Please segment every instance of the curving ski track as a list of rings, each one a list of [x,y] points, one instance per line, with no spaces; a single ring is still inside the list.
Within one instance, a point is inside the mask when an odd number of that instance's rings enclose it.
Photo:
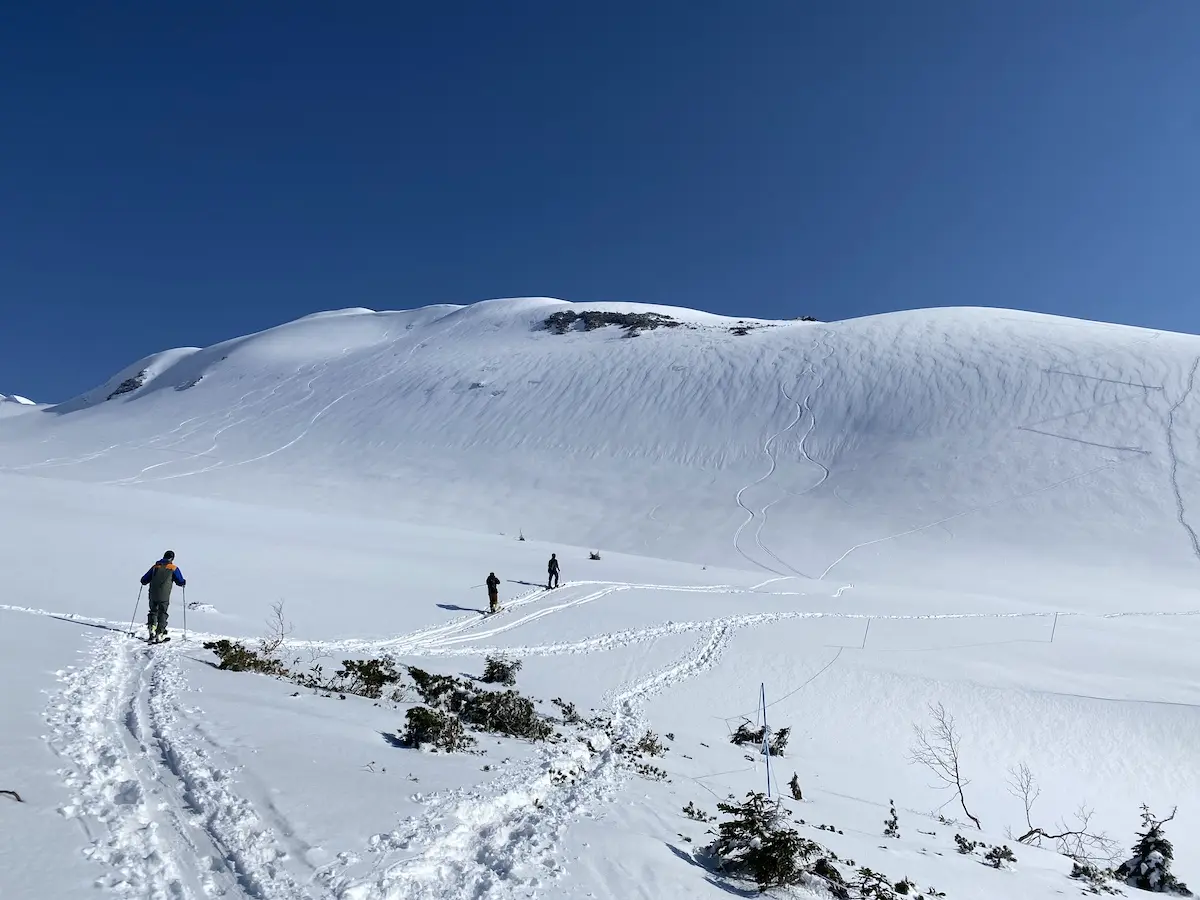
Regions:
[[[801,577],[808,577],[789,564],[763,543],[762,536],[769,510],[789,496],[798,497],[815,490],[828,479],[830,472],[828,468],[810,457],[806,444],[816,427],[817,421],[811,406],[812,395],[823,386],[825,376],[818,376],[814,363],[809,361],[803,374],[816,377],[816,382],[802,401],[797,401],[781,384],[779,393],[796,408],[795,416],[784,428],[767,438],[763,446],[763,453],[768,457],[769,467],[766,473],[739,489],[735,496],[735,502],[746,514],[746,518],[734,532],[733,541],[734,550],[751,564],[777,575],[785,576],[789,573]],[[784,492],[755,513],[742,499],[746,492],[769,480],[777,471],[778,459],[773,447],[778,440],[797,426],[807,415],[810,419],[809,426],[800,441],[799,447],[803,460],[820,467],[823,473],[817,482],[797,493]],[[756,547],[788,571],[782,572],[753,558],[743,550],[740,543],[742,532],[755,519],[759,520],[754,535]],[[814,353],[832,333],[826,331],[822,337],[816,339],[810,349]],[[831,351],[821,358],[822,362],[832,355]]]
[[[1170,408],[1166,424],[1166,436],[1170,463],[1169,478],[1176,505],[1177,520],[1188,535],[1194,555],[1200,560],[1200,538],[1186,516],[1186,509],[1178,477],[1179,462],[1174,437],[1176,413],[1193,393],[1197,372],[1200,367],[1200,358],[1196,359],[1191,368],[1185,389],[1179,398]]]
[[[756,513],[742,501],[744,493],[771,478],[777,467],[777,460],[771,448],[775,441],[799,422],[802,416],[800,405],[796,404],[796,414],[792,421],[784,428],[767,438],[762,449],[769,461],[769,468],[762,476],[739,489],[735,496],[735,502],[746,514],[746,518],[735,531],[733,537],[733,547],[746,561],[755,566],[778,575],[788,574],[779,571],[754,559],[741,548],[740,541],[742,532],[756,517]],[[788,397],[781,387],[781,394]],[[762,550],[760,541],[758,545]],[[758,538],[756,533],[756,543]]]

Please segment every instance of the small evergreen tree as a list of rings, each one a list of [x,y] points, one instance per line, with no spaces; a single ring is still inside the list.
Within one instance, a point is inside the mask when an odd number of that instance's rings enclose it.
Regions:
[[[1163,826],[1174,818],[1175,810],[1165,819],[1159,819],[1143,804],[1141,816],[1143,828],[1133,849],[1133,857],[1118,867],[1116,874],[1126,885],[1142,890],[1188,896],[1193,896],[1185,884],[1177,880],[1169,870],[1173,859],[1173,846],[1163,833]]]
[[[885,821],[885,827],[884,836],[891,838],[899,838],[900,834],[898,824],[898,816],[894,804],[894,800],[889,800],[890,808],[890,816]]]
[[[991,847],[984,856],[984,860],[986,864],[994,868],[998,869],[1002,868],[1005,863],[1016,863],[1017,859],[1010,848],[1006,845]]]
[[[518,660],[511,660],[501,656],[487,656],[484,673],[480,680],[486,683],[496,683],[508,686],[516,685],[516,673],[522,668],[522,662]]]
[[[734,876],[752,879],[761,890],[801,883],[805,874],[805,865],[812,856],[821,852],[820,846],[800,836],[798,832],[786,825],[786,812],[779,801],[769,801],[762,792],[750,792],[743,803],[719,803],[718,810],[730,818],[718,826],[718,838],[707,848],[720,870]]]

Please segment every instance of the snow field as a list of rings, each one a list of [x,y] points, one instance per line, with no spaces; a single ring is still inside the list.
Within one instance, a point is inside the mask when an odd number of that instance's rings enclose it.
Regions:
[[[402,312],[337,311],[201,350],[168,351],[140,361],[74,402],[6,417],[0,432],[0,497],[11,515],[0,537],[7,669],[17,687],[0,707],[0,785],[32,784],[35,802],[0,808],[33,824],[8,831],[21,860],[17,897],[76,896],[92,880],[115,896],[299,898],[717,897],[729,891],[691,858],[705,831],[678,811],[690,800],[705,808],[764,784],[763,761],[727,739],[766,683],[772,725],[793,728],[787,756],[774,764],[781,785],[796,771],[806,794],[795,815],[844,832],[804,832],[859,863],[966,898],[1053,897],[1072,890],[1065,858],[1019,846],[1013,871],[993,871],[953,852],[954,831],[927,815],[947,800],[907,758],[913,727],[939,701],[959,720],[970,803],[992,844],[1024,821],[1005,769],[1027,761],[1044,789],[1034,819],[1051,825],[1084,802],[1096,808],[1095,824],[1128,845],[1140,803],[1180,813],[1168,828],[1184,879],[1199,834],[1195,708],[1197,436],[1196,338],[995,310],[928,310],[838,323],[769,323],[736,337],[730,320],[667,309],[688,326],[625,337],[616,327],[554,336],[534,327],[562,302],[539,298]],[[284,657],[333,663],[382,653],[444,674],[477,673],[492,652],[522,657],[521,692],[607,712],[621,740],[671,732],[663,782],[637,776],[598,733],[547,746],[482,738],[483,756],[430,754],[394,747],[405,707],[315,696],[282,681],[214,670],[203,639],[258,637],[278,600],[292,625]],[[172,602],[173,642],[153,649],[124,637],[139,575],[168,546],[189,578],[188,642],[181,639],[183,593]],[[487,571],[502,578],[502,613],[483,618]],[[540,591],[550,550],[563,559],[563,587]],[[900,810],[902,840],[881,837],[889,798]],[[103,400],[134,374],[142,386]],[[33,740],[40,726],[56,758]]]

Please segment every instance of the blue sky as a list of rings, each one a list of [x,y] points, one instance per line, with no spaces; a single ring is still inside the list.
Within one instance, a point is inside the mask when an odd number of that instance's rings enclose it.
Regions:
[[[1006,306],[1200,333],[1200,3],[1122,0],[845,2],[707,2],[316,3],[274,2],[11,4],[0,15],[0,389],[54,402],[93,385],[140,356],[166,347],[208,344],[326,308],[396,308],[524,295],[669,303],[740,315],[839,318],[931,305]]]

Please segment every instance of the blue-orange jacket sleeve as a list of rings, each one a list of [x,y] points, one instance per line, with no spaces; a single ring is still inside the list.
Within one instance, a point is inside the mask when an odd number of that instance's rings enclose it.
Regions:
[[[185,586],[186,582],[182,575],[181,568],[175,567],[173,574],[173,581],[179,586]]]
[[[139,582],[143,585],[147,585],[149,584],[154,570],[154,566],[152,566],[142,577]]]

